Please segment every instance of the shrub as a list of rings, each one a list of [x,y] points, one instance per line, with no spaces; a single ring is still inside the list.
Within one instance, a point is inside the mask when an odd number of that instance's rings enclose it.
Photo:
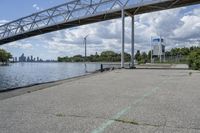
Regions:
[[[12,55],[8,52],[2,49],[0,49],[0,62],[4,62],[3,63],[10,61],[8,60],[12,58]]]
[[[198,51],[194,51],[190,53],[188,60],[188,64],[190,68],[196,70],[200,70],[200,50],[196,50]]]

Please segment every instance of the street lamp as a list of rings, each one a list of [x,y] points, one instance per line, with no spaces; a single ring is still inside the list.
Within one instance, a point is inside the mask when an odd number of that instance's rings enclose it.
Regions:
[[[87,56],[87,38],[89,35],[89,34],[85,36],[84,39],[85,51],[85,55],[84,59],[85,65],[85,72],[87,72],[86,60]]]
[[[150,50],[151,58],[151,60],[150,58],[152,64],[152,53],[153,55],[152,50],[152,37],[151,35],[150,42],[150,48],[151,52]]]
[[[87,51],[87,38],[89,35],[89,34],[85,36],[84,39],[85,51],[85,56],[84,60],[86,63]]]

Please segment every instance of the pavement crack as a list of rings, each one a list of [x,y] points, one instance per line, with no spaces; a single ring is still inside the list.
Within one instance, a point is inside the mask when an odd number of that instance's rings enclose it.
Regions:
[[[134,120],[120,119],[112,119],[110,120],[114,120],[114,121],[128,124],[137,125],[146,126],[159,127],[163,127],[164,125],[148,124],[149,123],[140,123]]]
[[[90,116],[85,116],[87,115],[83,116],[85,115],[68,115],[66,116],[72,117],[85,118],[90,118]]]
[[[107,118],[100,117],[94,116],[82,115],[70,114],[72,115],[68,114],[70,115],[66,115],[63,113],[56,113],[58,114],[54,114],[54,116],[61,117],[68,117],[81,118],[87,118],[100,119],[107,120]]]
[[[192,130],[190,129],[194,130],[198,130],[199,132],[200,128],[194,128],[182,127],[178,127],[168,126],[167,127],[166,122],[162,125],[163,124],[154,124],[144,123],[140,123],[134,120],[122,119],[109,119],[111,120],[122,123],[127,124],[135,125],[142,126],[146,126],[155,127],[160,128],[158,127],[163,127],[163,133],[164,131],[164,127],[169,128],[185,129],[187,129]]]
[[[124,123],[136,125],[139,125],[139,123],[133,120],[129,120],[117,119],[113,119],[114,121]]]

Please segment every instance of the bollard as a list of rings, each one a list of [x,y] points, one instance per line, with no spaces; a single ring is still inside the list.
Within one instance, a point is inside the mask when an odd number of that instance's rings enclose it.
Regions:
[[[101,72],[105,71],[103,69],[103,64],[101,64]]]

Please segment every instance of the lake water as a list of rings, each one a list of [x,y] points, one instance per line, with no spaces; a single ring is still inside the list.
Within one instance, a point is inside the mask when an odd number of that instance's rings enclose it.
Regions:
[[[87,74],[85,70],[85,65],[84,63],[12,63],[8,66],[0,66],[0,90],[10,89],[13,88],[25,86],[34,84],[39,83],[54,81],[70,78]],[[100,69],[100,63],[90,63],[86,65],[87,66],[87,70],[88,72],[92,72]]]

